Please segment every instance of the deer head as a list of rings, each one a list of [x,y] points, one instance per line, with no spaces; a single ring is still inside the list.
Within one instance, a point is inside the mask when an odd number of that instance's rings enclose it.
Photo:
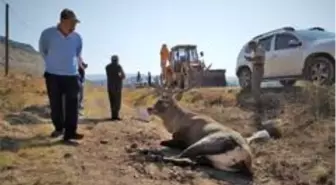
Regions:
[[[159,117],[163,120],[173,119],[176,115],[178,115],[181,108],[178,103],[178,101],[183,93],[184,93],[194,88],[199,84],[200,78],[196,78],[196,80],[191,83],[188,88],[184,89],[175,89],[177,90],[171,89],[167,89],[159,86],[155,87],[155,91],[159,94],[159,97],[155,104],[151,107],[148,107],[147,110],[150,115],[155,115]],[[193,74],[197,73],[196,71],[190,68]],[[206,67],[206,71],[209,70],[210,66]]]

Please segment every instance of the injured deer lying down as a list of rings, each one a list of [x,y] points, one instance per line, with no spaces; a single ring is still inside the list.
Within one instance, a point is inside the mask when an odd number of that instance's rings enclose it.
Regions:
[[[147,108],[148,113],[157,116],[162,119],[164,125],[168,132],[172,134],[172,140],[161,141],[161,145],[168,147],[183,150],[175,159],[183,159],[187,158],[192,159],[202,159],[202,162],[215,168],[221,170],[235,172],[242,172],[252,174],[252,155],[250,150],[249,143],[256,137],[254,136],[246,139],[239,133],[227,127],[208,116],[195,113],[181,106],[176,98],[182,92],[168,92],[165,90],[161,90],[162,95],[152,107]]]

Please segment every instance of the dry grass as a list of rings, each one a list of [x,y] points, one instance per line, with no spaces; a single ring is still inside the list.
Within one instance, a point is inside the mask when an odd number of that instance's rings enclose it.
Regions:
[[[276,106],[276,117],[282,121],[279,126],[283,133],[282,138],[261,144],[253,144],[252,146],[255,157],[254,167],[256,176],[255,183],[259,185],[286,184],[303,184],[307,185],[326,184],[334,184],[335,144],[335,126],[334,122],[335,100],[335,91],[334,87],[323,87],[310,84],[307,84],[303,87],[296,87],[292,89],[264,89],[264,94],[265,102],[269,103],[271,99],[276,99],[280,105]],[[209,115],[221,122],[239,131],[246,136],[250,134],[257,129],[253,127],[253,110],[242,106],[238,108],[236,105],[241,104],[242,99],[248,101],[249,95],[240,95],[238,88],[228,89],[213,88],[215,89],[197,89],[184,94],[180,103],[189,108],[195,111]],[[129,102],[137,102],[139,107],[139,101],[144,106],[151,105],[154,100],[153,95],[144,89],[132,91],[132,93],[127,98]]]
[[[155,122],[144,124],[130,119],[134,113],[130,107],[152,105],[157,98],[153,90],[145,89],[139,89],[135,90],[125,89],[123,97],[124,104],[122,114],[126,120],[119,124],[108,123],[104,124],[95,124],[90,121],[85,122],[79,127],[80,131],[86,134],[86,138],[80,147],[75,148],[70,146],[61,145],[55,140],[47,138],[53,126],[44,123],[40,116],[33,114],[33,118],[24,117],[15,125],[4,118],[15,113],[20,113],[28,107],[35,106],[38,110],[48,103],[44,83],[42,76],[35,76],[12,70],[12,74],[6,78],[0,73],[0,180],[4,185],[25,184],[79,184],[83,185],[116,183],[117,184],[161,184],[166,185],[179,184],[200,184],[205,185],[226,183],[208,179],[197,173],[186,169],[131,160],[124,147],[135,144],[141,147],[157,147],[159,140],[169,137],[162,127]],[[290,90],[265,90],[265,102],[280,102],[280,106],[268,106],[276,109],[276,117],[283,121],[280,126],[284,133],[282,139],[272,140],[263,144],[257,143],[252,146],[255,157],[254,168],[256,172],[255,184],[261,185],[294,184],[329,184],[334,183],[334,151],[335,147],[334,114],[334,89],[309,85],[304,88],[298,88]],[[253,125],[253,110],[244,101],[248,102],[250,95],[241,93],[238,88],[210,88],[193,90],[183,95],[181,103],[185,106],[195,111],[209,115],[247,136],[256,130]],[[85,90],[85,113],[89,118],[98,120],[106,117],[109,111],[106,90],[87,82]]]

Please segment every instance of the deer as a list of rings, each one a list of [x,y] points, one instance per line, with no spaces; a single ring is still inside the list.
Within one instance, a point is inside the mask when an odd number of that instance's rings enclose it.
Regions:
[[[152,107],[147,107],[148,114],[156,116],[161,119],[166,130],[172,135],[172,139],[161,141],[160,145],[166,147],[183,151],[178,155],[173,157],[164,157],[163,161],[175,163],[181,159],[195,159],[199,163],[203,165],[208,165],[216,169],[231,172],[243,172],[241,173],[252,175],[252,153],[249,144],[258,137],[254,135],[248,138],[245,138],[238,132],[213,119],[212,117],[194,112],[180,105],[179,100],[182,94],[194,88],[195,84],[186,89],[178,90],[172,90],[156,87],[155,90],[161,95]]]

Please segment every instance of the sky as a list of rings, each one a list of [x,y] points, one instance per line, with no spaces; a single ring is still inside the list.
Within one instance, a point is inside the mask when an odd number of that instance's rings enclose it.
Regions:
[[[203,50],[206,64],[212,63],[212,68],[227,69],[226,76],[234,76],[237,55],[244,44],[253,37],[267,31],[285,26],[292,26],[296,28],[307,28],[315,26],[319,26],[335,33],[335,0],[284,0],[280,1],[270,0],[237,0],[233,1],[225,0],[171,0],[167,1],[151,0],[85,0],[0,0],[0,35],[4,35],[4,29],[5,2],[10,4],[10,38],[17,41],[28,43],[37,48],[38,41],[41,31],[46,28],[57,24],[59,20],[59,13],[64,8],[73,9],[81,22],[77,27],[77,31],[83,37],[83,59],[88,63],[87,74],[105,74],[105,65],[110,62],[110,55],[119,54],[120,62],[126,73],[135,73],[139,71],[144,74],[150,71],[154,74],[160,73],[160,58],[159,53],[162,43],[166,43],[170,47],[179,44],[196,44],[199,52]]]

